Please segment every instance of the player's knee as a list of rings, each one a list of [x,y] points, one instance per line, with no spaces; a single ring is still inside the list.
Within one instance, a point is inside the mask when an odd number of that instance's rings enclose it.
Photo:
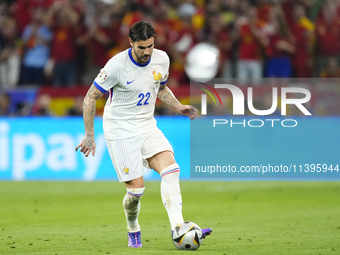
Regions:
[[[153,169],[159,173],[165,168],[168,166],[176,163],[174,156],[172,151],[164,151],[159,153],[148,159],[149,166]]]
[[[140,188],[144,189],[145,188],[144,184],[144,180],[143,176],[140,177],[129,181],[125,181],[124,183],[127,189],[131,189],[131,190],[135,189]]]

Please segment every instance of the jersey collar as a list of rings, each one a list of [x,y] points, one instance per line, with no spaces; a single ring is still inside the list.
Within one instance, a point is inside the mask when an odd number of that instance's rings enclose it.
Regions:
[[[151,59],[151,55],[149,61],[147,63],[143,64],[141,64],[137,62],[133,59],[132,53],[132,49],[131,47],[128,51],[130,60],[137,66],[141,67],[145,67],[146,66],[150,63]]]

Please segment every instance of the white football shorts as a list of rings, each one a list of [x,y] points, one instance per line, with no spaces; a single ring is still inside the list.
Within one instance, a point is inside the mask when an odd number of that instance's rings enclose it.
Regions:
[[[124,182],[132,180],[141,177],[144,173],[143,165],[149,169],[150,169],[147,159],[163,151],[171,151],[173,154],[173,149],[169,142],[162,132],[158,129],[150,133],[141,134],[133,137],[116,140],[110,140],[106,139],[106,143],[114,167],[118,176],[120,182]]]

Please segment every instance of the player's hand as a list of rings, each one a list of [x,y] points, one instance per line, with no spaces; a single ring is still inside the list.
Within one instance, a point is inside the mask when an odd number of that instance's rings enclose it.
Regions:
[[[80,149],[81,147],[80,152],[82,152],[87,157],[91,152],[92,150],[92,155],[95,156],[95,150],[96,146],[94,137],[85,136],[80,143],[76,148],[75,150],[77,151],[79,147]]]
[[[178,112],[184,115],[189,117],[192,120],[196,118],[197,114],[197,109],[195,107],[188,105],[181,105],[177,107]]]

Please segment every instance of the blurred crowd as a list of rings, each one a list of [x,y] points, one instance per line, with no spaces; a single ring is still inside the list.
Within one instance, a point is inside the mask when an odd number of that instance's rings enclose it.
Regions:
[[[171,58],[170,77],[167,84],[172,90],[189,83],[189,79],[184,70],[187,52],[199,42],[208,42],[216,45],[220,50],[219,69],[216,77],[257,79],[267,77],[282,77],[305,78],[317,77],[330,78],[340,78],[340,0],[126,0],[0,0],[0,90],[7,90],[30,85],[58,87],[80,85],[89,86],[102,66],[115,54],[130,47],[127,37],[130,26],[137,21],[146,20],[152,24],[157,33],[155,47],[166,51]],[[0,107],[0,116],[3,111]]]

